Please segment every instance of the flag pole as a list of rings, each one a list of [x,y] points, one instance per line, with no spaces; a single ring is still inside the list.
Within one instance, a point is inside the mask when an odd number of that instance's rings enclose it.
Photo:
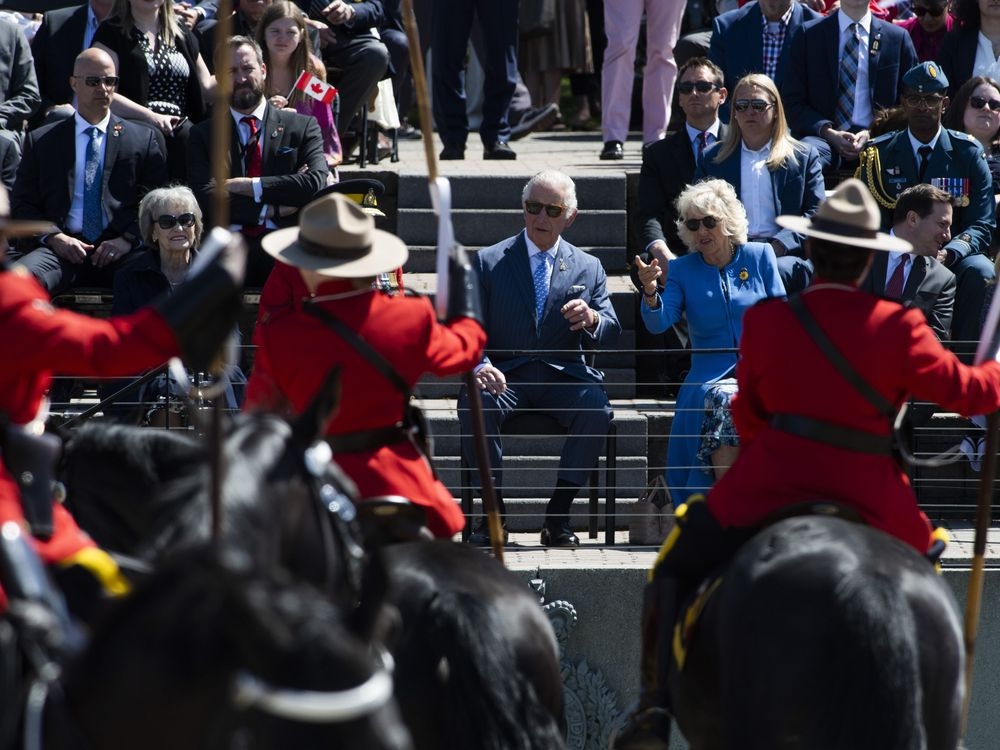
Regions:
[[[428,87],[412,0],[402,0],[403,19],[408,43],[412,77],[416,96],[431,193],[437,204],[439,215],[438,274],[437,294],[439,317],[442,317],[442,301],[447,290],[442,268],[446,269],[447,254],[451,253],[451,244],[445,245],[441,237],[451,237],[450,191],[444,178],[439,178],[433,139],[433,128]],[[463,381],[468,393],[477,467],[479,473],[483,504],[488,523],[493,554],[502,564],[504,560],[502,526],[489,461],[480,391],[473,374],[470,370],[463,375]]]

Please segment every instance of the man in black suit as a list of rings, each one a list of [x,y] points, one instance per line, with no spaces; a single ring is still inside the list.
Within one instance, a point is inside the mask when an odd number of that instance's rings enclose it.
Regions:
[[[912,254],[895,252],[877,253],[868,275],[859,288],[880,296],[888,296],[913,305],[922,310],[939,340],[949,341],[956,289],[956,276],[937,259],[951,238],[951,228],[953,213],[951,194],[925,182],[905,189],[897,199],[891,233],[908,241],[914,246]]]
[[[31,41],[31,48],[42,102],[31,124],[35,127],[74,115],[72,103],[73,93],[70,82],[77,55],[89,47],[97,27],[109,14],[113,4],[112,0],[90,0],[79,5],[50,11],[44,14],[41,25]]]
[[[648,257],[656,257],[663,266],[671,259],[688,251],[680,240],[676,225],[677,215],[674,205],[675,198],[693,180],[698,153],[725,136],[727,126],[719,121],[719,111],[727,96],[723,71],[704,56],[688,59],[681,67],[676,88],[679,103],[687,121],[683,126],[665,138],[644,148],[638,188],[637,232],[639,245]],[[687,349],[686,326],[680,325],[660,334],[649,333],[643,325],[636,328],[636,348],[652,352],[637,356],[637,379],[642,395],[662,397],[662,383],[680,383],[690,366],[690,353]]]
[[[227,41],[233,78],[230,111],[234,122],[230,142],[230,177],[223,186],[229,193],[230,221],[234,228],[243,232],[249,246],[246,282],[247,286],[262,286],[273,265],[273,258],[262,250],[259,237],[273,229],[296,224],[299,209],[314,198],[315,194],[326,185],[329,172],[324,155],[322,137],[315,118],[272,107],[264,96],[265,67],[260,47],[250,37],[234,36]],[[192,127],[188,158],[189,182],[205,215],[207,224],[212,225],[214,187],[211,172],[211,120]]]
[[[114,272],[135,257],[132,252],[141,244],[138,222],[138,204],[145,193],[167,182],[165,158],[150,127],[118,118],[109,112],[117,81],[114,61],[103,51],[92,47],[77,56],[71,83],[77,102],[76,115],[28,133],[12,196],[12,216],[25,220],[48,220],[57,226],[60,231],[32,239],[20,249],[29,251],[17,262],[29,270],[52,296],[76,285],[112,287]],[[87,197],[87,155],[96,147],[99,165],[93,179],[100,179],[100,196],[96,211],[88,218]]]

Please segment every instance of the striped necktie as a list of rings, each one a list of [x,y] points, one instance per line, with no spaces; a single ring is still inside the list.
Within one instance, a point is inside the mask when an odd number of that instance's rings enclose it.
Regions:
[[[540,327],[549,290],[549,277],[548,262],[549,254],[546,252],[537,253],[536,260],[536,265],[533,274],[533,282],[535,294],[536,310],[536,329]]]
[[[859,27],[858,23],[852,23],[848,28],[850,35],[846,43],[841,61],[837,104],[836,109],[836,124],[839,130],[849,130],[853,123],[854,104],[859,64],[860,40]]]

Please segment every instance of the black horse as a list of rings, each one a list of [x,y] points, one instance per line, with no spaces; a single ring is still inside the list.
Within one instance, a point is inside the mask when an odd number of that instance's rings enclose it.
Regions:
[[[97,750],[204,748],[326,748],[404,750],[412,747],[392,696],[392,679],[366,633],[356,633],[340,609],[311,585],[294,583],[281,573],[264,574],[245,555],[223,554],[202,548],[174,558],[108,611],[83,652],[69,662],[61,679],[51,685],[44,718],[46,748],[93,748]],[[379,607],[379,596],[369,596],[362,607]]]
[[[396,694],[418,748],[546,749],[562,747],[563,704],[557,645],[550,625],[530,587],[483,553],[451,542],[414,542],[387,548],[384,554],[390,585],[389,601],[401,615],[391,651],[397,663]],[[94,426],[78,433],[68,446],[64,473],[71,510],[82,526],[103,546],[153,562],[207,536],[210,523],[207,458],[194,441],[157,430]],[[342,552],[353,543],[352,524],[335,524],[341,532],[317,532],[331,522],[324,514],[329,502],[322,497],[326,486],[341,506],[349,506],[350,484],[331,463],[317,476],[316,459],[304,458],[324,421],[322,403],[291,426],[273,416],[254,414],[238,416],[224,438],[227,472],[222,494],[227,542],[278,562],[297,576],[314,580],[331,567],[350,568],[355,555]],[[341,580],[346,576],[331,573],[324,579]]]
[[[954,597],[928,561],[907,545],[873,528],[830,517],[806,516],[784,520],[760,532],[741,549],[706,606],[680,670],[673,673],[670,688],[679,727],[694,750],[844,750],[954,750],[959,747],[964,655],[961,628]]]

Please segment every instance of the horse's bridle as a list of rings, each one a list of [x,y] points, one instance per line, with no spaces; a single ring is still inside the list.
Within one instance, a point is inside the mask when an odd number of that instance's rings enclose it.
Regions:
[[[380,665],[370,677],[357,686],[337,691],[317,691],[301,690],[278,687],[243,670],[235,675],[232,702],[237,709],[253,708],[273,716],[294,721],[309,723],[341,723],[355,720],[369,716],[387,705],[393,694],[392,657],[385,651],[379,651]]]

